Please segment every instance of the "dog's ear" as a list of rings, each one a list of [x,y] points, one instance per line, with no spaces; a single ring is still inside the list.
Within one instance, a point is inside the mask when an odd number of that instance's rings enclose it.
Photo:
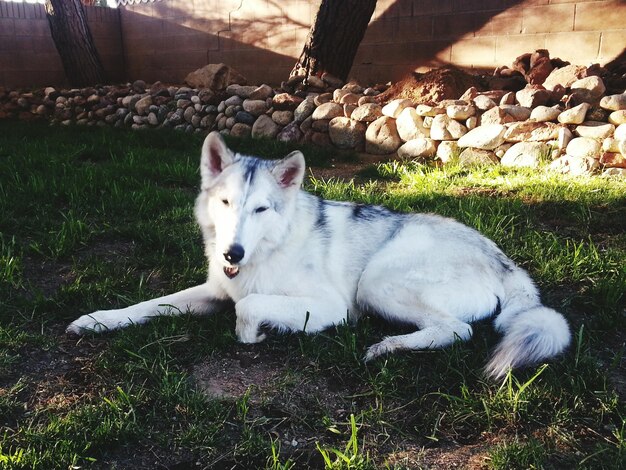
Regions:
[[[303,154],[299,151],[294,151],[281,160],[277,162],[272,170],[272,173],[281,188],[299,188],[303,181],[305,170],[305,160]]]
[[[233,153],[228,149],[221,136],[218,132],[211,132],[206,138],[202,146],[201,163],[201,172],[203,187],[209,185],[212,180],[217,176],[229,165],[233,163]]]

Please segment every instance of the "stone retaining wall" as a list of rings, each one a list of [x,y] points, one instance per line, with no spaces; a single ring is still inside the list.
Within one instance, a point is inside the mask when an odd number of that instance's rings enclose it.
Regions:
[[[607,96],[601,69],[569,65],[554,69],[541,84],[529,84],[517,92],[495,89],[480,92],[472,86],[456,99],[447,99],[433,104],[416,104],[408,99],[395,99],[387,103],[379,103],[380,88],[364,88],[356,82],[341,84],[331,77],[326,80],[316,78],[308,84],[309,90],[291,94],[265,84],[260,86],[222,83],[220,90],[167,86],[158,82],[149,86],[141,80],[121,87],[112,86],[60,91],[51,87],[32,93],[0,90],[0,117],[17,117],[23,119],[46,117],[56,124],[128,127],[135,129],[172,128],[185,132],[207,132],[213,130],[229,135],[273,138],[288,142],[305,142],[385,156],[446,162],[456,161],[464,165],[501,165],[538,168],[549,161],[551,170],[577,175],[599,173],[626,176],[626,90]],[[237,79],[237,74],[216,70],[216,76]],[[530,56],[535,58],[546,55],[541,51]]]

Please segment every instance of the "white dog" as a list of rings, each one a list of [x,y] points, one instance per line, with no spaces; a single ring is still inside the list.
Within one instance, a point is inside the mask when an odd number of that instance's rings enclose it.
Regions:
[[[404,335],[387,337],[367,350],[366,360],[400,349],[422,349],[446,347],[458,339],[467,340],[472,334],[471,322],[494,315],[496,329],[504,335],[486,368],[487,375],[500,378],[511,368],[539,362],[562,352],[570,342],[569,326],[561,314],[542,305],[536,288],[526,272],[517,266],[491,241],[472,229],[453,220],[430,214],[406,214],[393,212],[382,207],[324,200],[300,190],[306,167],[301,152],[294,152],[278,162],[231,153],[218,133],[211,133],[204,142],[201,161],[202,188],[195,205],[195,214],[203,234],[209,267],[207,283],[119,310],[98,311],[81,317],[69,325],[68,332],[103,331],[143,322],[159,314],[180,312],[209,313],[223,308],[225,303],[234,302],[236,314],[236,333],[240,341],[253,344],[264,339],[259,326],[264,325],[283,331],[303,331],[313,333],[345,321],[347,314],[354,318],[364,311],[415,325],[418,331]]]

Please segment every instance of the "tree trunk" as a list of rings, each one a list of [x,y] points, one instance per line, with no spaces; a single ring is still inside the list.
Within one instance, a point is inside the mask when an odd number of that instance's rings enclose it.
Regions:
[[[97,51],[86,19],[86,15],[80,0],[46,0],[46,10],[53,40],[61,58],[66,75],[71,85],[81,87],[106,82],[106,75]]]
[[[307,77],[314,75],[320,75],[325,72],[345,81],[351,69],[357,50],[366,30],[376,5],[376,0],[322,0],[314,23],[310,31],[305,45],[298,61],[291,72],[290,76],[303,75]]]

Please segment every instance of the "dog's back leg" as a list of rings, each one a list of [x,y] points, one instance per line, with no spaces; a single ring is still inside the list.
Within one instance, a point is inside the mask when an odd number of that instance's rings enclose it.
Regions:
[[[97,311],[80,317],[69,325],[66,330],[68,333],[81,334],[88,332],[101,332],[125,327],[134,324],[141,324],[155,316],[168,314],[177,315],[189,312],[200,314],[210,313],[217,310],[223,305],[224,301],[217,298],[212,291],[209,284],[204,284],[186,289],[179,292],[139,303],[122,309],[106,310]]]

